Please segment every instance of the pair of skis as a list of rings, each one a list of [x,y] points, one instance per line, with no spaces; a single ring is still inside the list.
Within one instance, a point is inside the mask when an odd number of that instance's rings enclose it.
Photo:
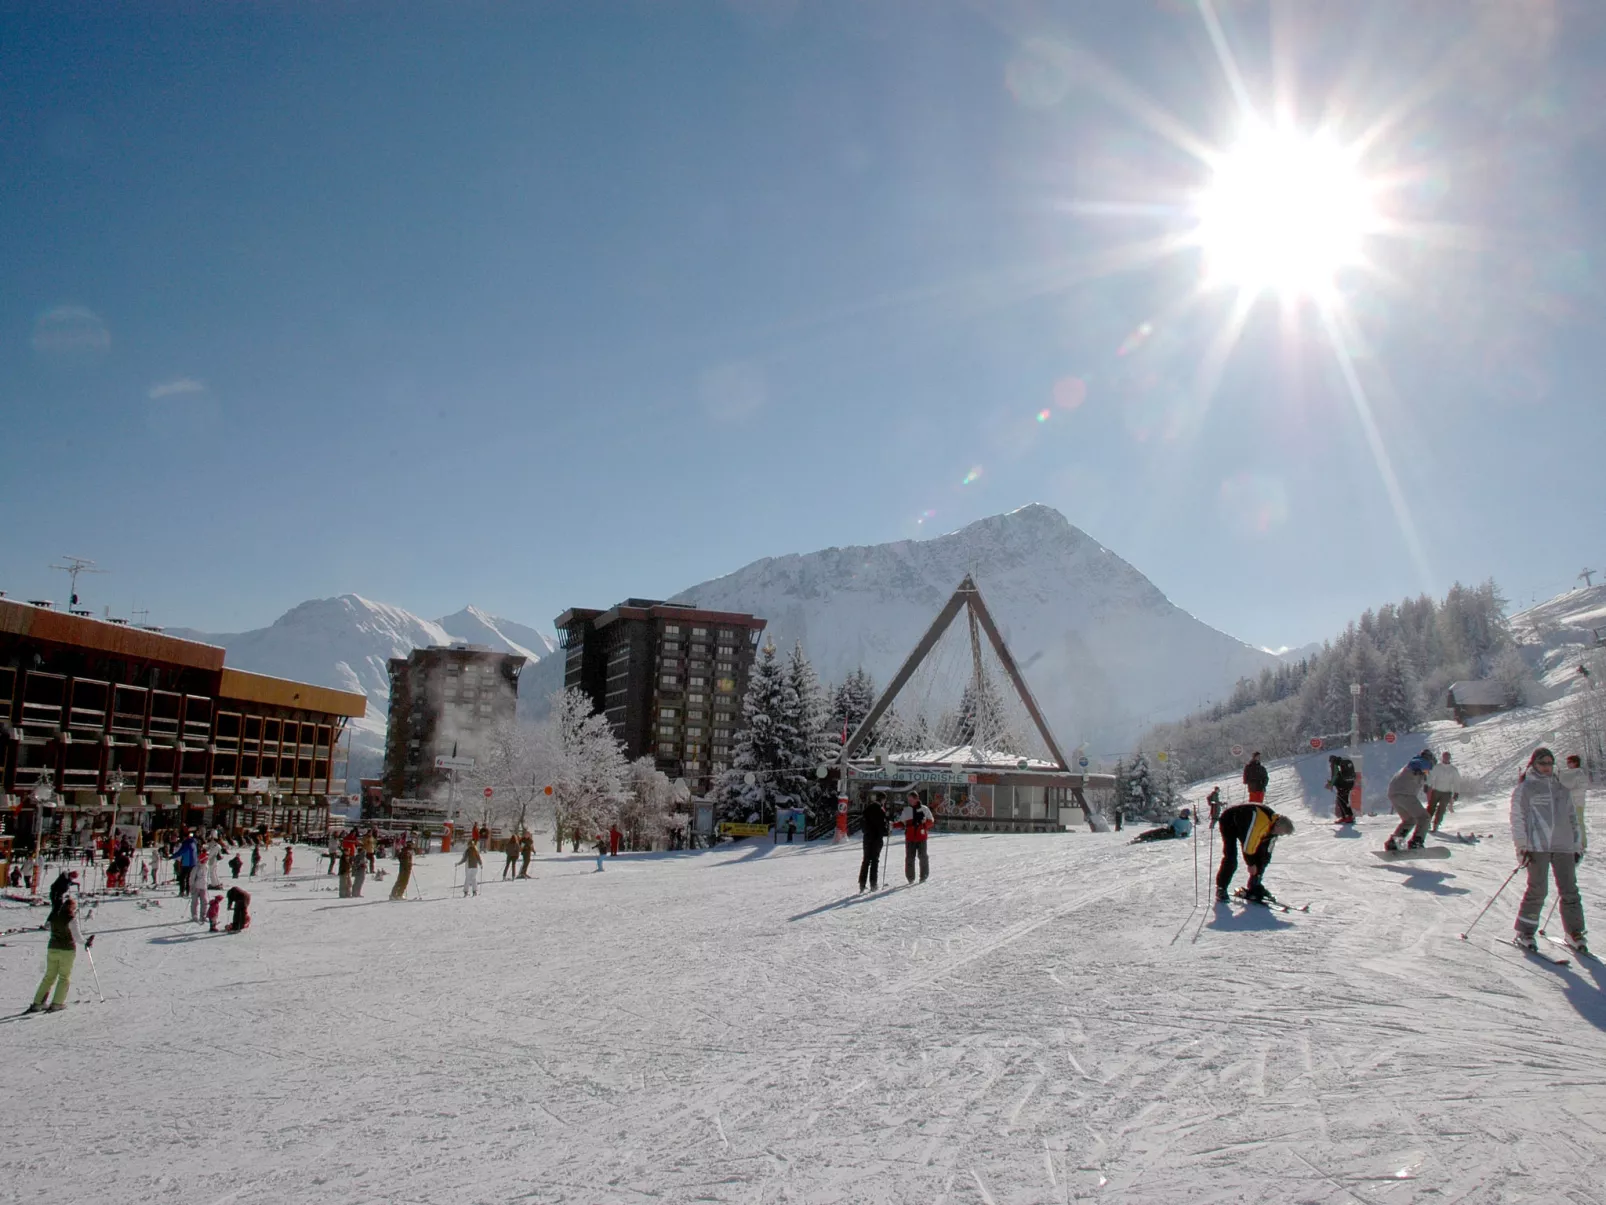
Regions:
[[[1591,954],[1580,955],[1569,946],[1539,934],[1536,938],[1535,946],[1531,948],[1520,943],[1514,938],[1508,940],[1510,945],[1524,953],[1560,967],[1570,966],[1573,956],[1592,958]],[[1566,955],[1555,951],[1566,950]],[[1549,946],[1555,946],[1556,950],[1552,950]]]
[[[1252,898],[1245,893],[1245,889],[1241,888],[1233,892],[1233,898],[1240,902],[1257,905],[1286,913],[1297,911],[1308,913],[1311,905],[1307,903],[1297,909],[1269,895],[1259,898]]]

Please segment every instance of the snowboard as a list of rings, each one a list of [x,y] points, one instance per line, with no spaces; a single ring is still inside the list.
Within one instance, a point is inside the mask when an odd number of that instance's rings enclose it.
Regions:
[[[1384,849],[1371,851],[1375,856],[1386,861],[1426,859],[1448,859],[1451,855],[1451,850],[1443,846],[1432,846],[1415,849],[1392,851]]]

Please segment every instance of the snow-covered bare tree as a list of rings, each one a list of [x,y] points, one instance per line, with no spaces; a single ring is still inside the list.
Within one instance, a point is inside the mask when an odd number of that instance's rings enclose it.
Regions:
[[[537,730],[536,757],[543,786],[550,784],[554,790],[551,800],[555,845],[567,838],[575,849],[616,821],[618,807],[625,790],[626,760],[622,744],[614,735],[604,715],[593,711],[590,697],[576,688],[555,696],[550,716]]]
[[[466,798],[460,796],[463,815],[481,817],[488,825],[510,832],[521,825],[527,826],[536,813],[543,811],[545,781],[540,750],[540,733],[537,727],[509,719],[491,731],[480,746],[474,770],[465,774],[459,791],[466,787],[473,794]],[[482,794],[487,787],[494,793],[488,800]]]
[[[670,821],[675,800],[675,790],[669,778],[657,769],[653,756],[645,756],[629,763],[626,775],[626,790],[618,814],[617,822],[632,849],[651,848],[674,828]]]

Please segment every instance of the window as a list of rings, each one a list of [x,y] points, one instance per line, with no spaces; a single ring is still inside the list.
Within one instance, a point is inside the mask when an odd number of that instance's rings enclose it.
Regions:
[[[714,714],[714,722],[728,724],[733,720],[733,713],[717,711]]]
[[[663,630],[666,636],[678,636],[680,633],[680,627],[677,625],[666,625]]]
[[[688,678],[688,686],[695,688],[706,686],[706,679],[701,676],[692,676]]]
[[[700,627],[694,627],[691,631],[692,637],[696,638],[701,637],[706,638],[708,629]]]
[[[687,694],[687,700],[688,704],[699,705],[704,702],[704,696],[700,693]]]
[[[675,755],[676,749],[675,745],[671,743],[660,743],[658,746],[658,752],[661,757],[671,758]]]
[[[688,710],[686,718],[689,720],[700,721],[706,717],[701,710]]]
[[[687,738],[700,738],[702,734],[702,728],[699,726],[688,726],[685,731]]]
[[[730,661],[720,661],[716,663],[715,668],[717,672],[729,674],[734,672],[734,664]]]
[[[718,639],[722,641],[730,641],[734,639],[734,635],[732,629],[718,629]]]
[[[720,645],[716,651],[717,655],[721,657],[734,657],[734,647],[726,645]]]
[[[679,683],[678,675],[672,674],[665,674],[660,679],[660,685],[664,687],[671,688],[677,687]]]
[[[735,689],[735,681],[731,678],[722,678],[717,681],[716,688],[718,692],[728,694],[733,693]]]
[[[677,640],[665,640],[662,645],[663,651],[667,653],[679,653],[682,644]]]
[[[672,707],[665,707],[660,710],[660,719],[672,719],[676,717],[677,713],[676,709]]]
[[[712,734],[715,739],[725,738],[729,738],[730,734],[730,728],[716,727],[712,729]]]
[[[717,758],[722,758],[728,755],[729,751],[729,747],[721,744],[714,744],[712,747],[712,755]]]
[[[659,735],[662,737],[674,737],[676,734],[676,729],[674,725],[670,724],[668,725],[661,725],[659,728]]]
[[[483,702],[479,704],[479,714],[482,716],[490,716],[493,710],[492,705],[488,702]]]

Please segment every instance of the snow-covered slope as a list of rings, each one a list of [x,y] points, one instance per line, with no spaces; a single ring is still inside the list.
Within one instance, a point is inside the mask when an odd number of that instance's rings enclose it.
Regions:
[[[1606,635],[1606,583],[1597,586],[1572,590],[1513,614],[1509,621],[1515,637],[1532,650],[1542,681],[1553,690],[1573,687],[1579,680],[1578,665],[1599,651],[1596,632]]]
[[[501,617],[490,615],[473,606],[469,606],[454,614],[435,621],[457,641],[488,646],[498,651],[522,655],[533,662],[543,658],[557,646],[552,637],[527,626]]]
[[[1120,751],[1148,725],[1185,714],[1207,698],[1222,697],[1238,678],[1276,664],[1276,657],[1211,628],[1172,604],[1144,575],[1046,506],[1031,505],[931,540],[844,548],[760,560],[727,576],[692,587],[675,597],[707,607],[751,612],[769,620],[768,635],[782,649],[801,639],[823,680],[834,683],[861,664],[884,685],[966,573],[971,572],[1065,749],[1086,742],[1092,750]]]

